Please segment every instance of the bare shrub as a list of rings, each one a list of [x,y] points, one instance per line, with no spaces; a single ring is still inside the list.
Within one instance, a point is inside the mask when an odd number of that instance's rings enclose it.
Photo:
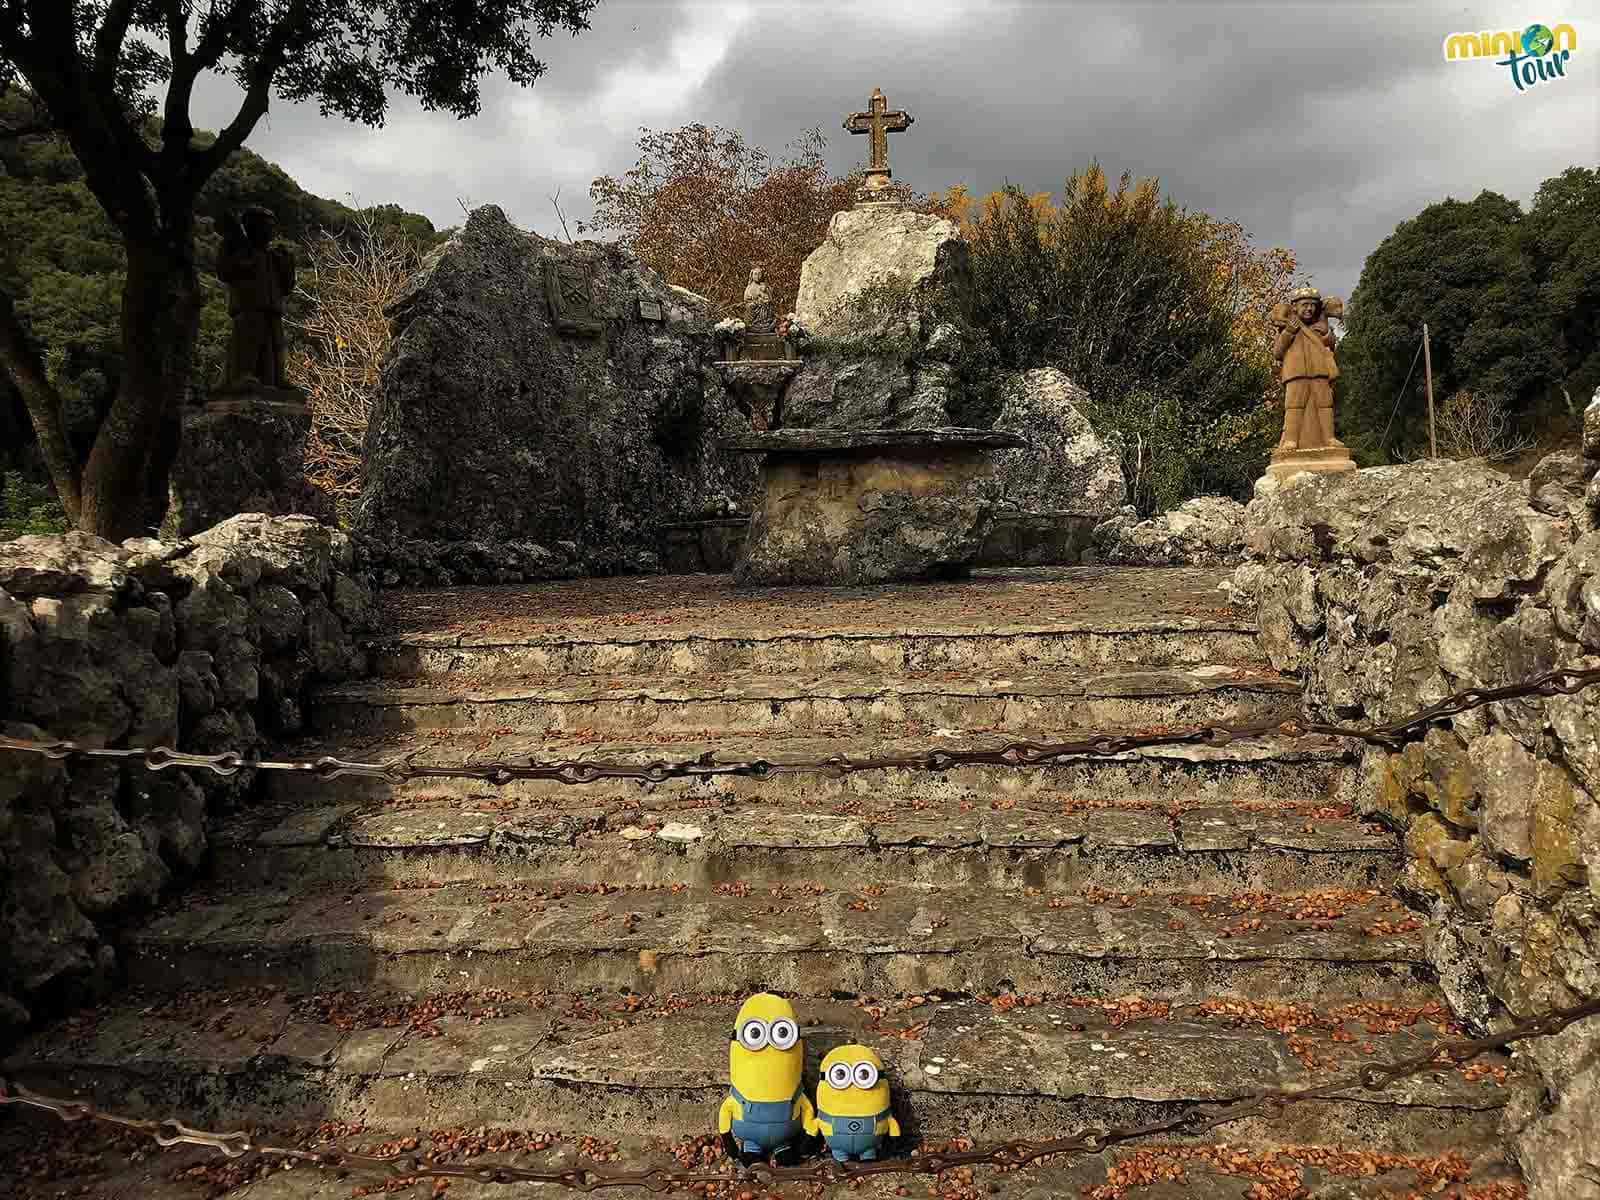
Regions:
[[[304,266],[297,289],[304,315],[293,323],[304,336],[304,346],[289,362],[289,378],[306,392],[312,423],[305,456],[305,478],[332,498],[341,523],[347,523],[361,488],[366,430],[379,384],[379,370],[393,340],[386,309],[403,294],[407,280],[419,261],[423,247],[413,238],[390,225],[379,224],[370,210],[358,213],[342,231],[321,230],[307,240]]]
[[[1509,413],[1506,399],[1498,393],[1460,389],[1445,400],[1436,415],[1437,446],[1440,456],[1455,459],[1480,459],[1498,461],[1514,457],[1532,445],[1532,439],[1519,433]]]

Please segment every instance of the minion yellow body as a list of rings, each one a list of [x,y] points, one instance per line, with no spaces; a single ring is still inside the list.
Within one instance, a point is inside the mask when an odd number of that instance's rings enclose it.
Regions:
[[[870,1048],[856,1043],[834,1048],[822,1062],[814,1115],[806,1125],[807,1133],[822,1135],[833,1157],[842,1163],[852,1158],[877,1159],[885,1139],[900,1136],[900,1127],[891,1112],[890,1091],[879,1056]]]
[[[730,1090],[719,1111],[719,1132],[732,1135],[741,1151],[765,1156],[778,1152],[798,1141],[814,1119],[813,1109],[801,1086],[804,1050],[794,1009],[786,999],[769,993],[759,993],[748,998],[740,1009],[730,1041],[729,1064]]]

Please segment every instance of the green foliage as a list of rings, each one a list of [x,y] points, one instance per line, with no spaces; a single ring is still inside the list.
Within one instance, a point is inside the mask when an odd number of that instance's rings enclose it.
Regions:
[[[1278,413],[1260,404],[1241,412],[1218,416],[1206,424],[1192,421],[1172,394],[1136,389],[1115,398],[1091,401],[1087,414],[1095,429],[1114,431],[1120,443],[1121,461],[1130,501],[1143,517],[1168,510],[1197,495],[1248,496],[1275,440],[1281,418]]]
[[[372,125],[382,124],[390,91],[417,98],[424,106],[468,118],[480,110],[482,77],[496,68],[521,87],[533,84],[547,67],[533,55],[534,36],[549,37],[558,27],[576,35],[589,27],[587,18],[600,0],[401,0],[240,0],[229,4],[181,5],[184,12],[194,9],[187,52],[204,70],[225,61],[242,89],[264,74],[274,77],[276,93],[289,103],[317,99],[323,112]],[[122,14],[121,52],[116,61],[115,93],[134,111],[153,109],[149,91],[173,76],[167,46],[169,12],[178,4],[132,3]],[[110,0],[75,0],[76,51],[85,62],[94,60],[97,36],[115,19]],[[39,34],[19,15],[0,18],[0,31],[19,43]],[[14,65],[0,52],[0,90],[12,80]]]
[[[61,138],[39,135],[0,140],[0,224],[9,234],[0,244],[0,289],[9,293],[42,354],[51,380],[61,394],[69,436],[85,452],[117,386],[123,366],[121,312],[126,257],[121,236],[84,183],[82,168]],[[192,385],[198,398],[221,376],[230,326],[225,292],[213,273],[221,240],[217,222],[228,212],[251,204],[268,208],[278,216],[279,236],[300,245],[322,228],[342,234],[353,226],[360,212],[370,214],[378,227],[404,232],[426,247],[440,239],[427,218],[389,204],[359,211],[303,191],[284,171],[248,150],[233,154],[204,187],[197,202],[196,260],[205,294]],[[28,109],[29,99],[16,90],[0,97],[0,123],[16,124]],[[9,399],[9,381],[0,372],[0,402]]]
[[[1427,444],[1427,420],[1422,367],[1415,369],[1405,395],[1400,394],[1415,355],[1423,323],[1429,326],[1436,401],[1462,391],[1503,397],[1512,427],[1526,433],[1544,421],[1555,394],[1564,387],[1577,406],[1600,381],[1600,331],[1596,314],[1600,299],[1600,173],[1575,167],[1543,183],[1528,213],[1506,197],[1486,190],[1469,203],[1446,198],[1401,224],[1367,259],[1351,302],[1348,334],[1341,342],[1340,404],[1345,437],[1363,461],[1404,460],[1422,452]]]
[[[19,472],[0,472],[4,484],[0,488],[0,542],[27,535],[60,533],[68,528],[66,516],[49,484],[32,481]]]
[[[1573,166],[1542,184],[1524,221],[1524,245],[1537,276],[1560,363],[1563,385],[1575,406],[1581,407],[1600,384],[1600,170]]]
[[[1154,180],[1131,186],[1127,175],[1113,192],[1096,166],[1066,181],[1064,203],[1057,209],[1012,187],[989,203],[969,228],[975,290],[974,324],[989,337],[997,366],[1012,370],[1059,366],[1092,396],[1097,430],[1123,435],[1128,479],[1139,509],[1147,513],[1206,491],[1245,497],[1265,458],[1269,414],[1262,401],[1273,385],[1269,365],[1237,332],[1241,314],[1217,253],[1216,222],[1162,200]]]

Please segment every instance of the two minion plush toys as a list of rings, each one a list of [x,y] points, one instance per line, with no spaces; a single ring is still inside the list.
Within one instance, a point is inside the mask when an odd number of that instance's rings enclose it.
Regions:
[[[890,1091],[879,1056],[868,1047],[854,1044],[837,1047],[823,1060],[815,1107],[805,1093],[803,1080],[804,1048],[795,1011],[788,1000],[768,992],[749,997],[738,1012],[729,1050],[730,1089],[719,1111],[719,1131],[731,1139],[732,1147],[741,1158],[795,1157],[804,1136],[821,1135],[835,1160],[877,1159],[887,1139],[900,1136],[900,1127],[891,1112]]]

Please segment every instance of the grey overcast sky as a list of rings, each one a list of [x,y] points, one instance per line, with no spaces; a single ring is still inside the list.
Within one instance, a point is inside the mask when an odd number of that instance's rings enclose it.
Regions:
[[[464,122],[396,100],[385,128],[373,131],[277,101],[249,144],[316,194],[365,204],[395,202],[448,226],[461,220],[461,205],[500,204],[518,224],[550,235],[559,231],[551,196],[557,193],[570,221],[587,216],[590,180],[632,166],[639,127],[670,128],[696,121],[730,127],[776,152],[811,125],[827,133],[830,165],[843,171],[867,149],[839,126],[876,85],[917,119],[912,129],[889,140],[895,177],[924,192],[963,182],[979,194],[1007,182],[1056,193],[1067,173],[1097,157],[1109,174],[1156,175],[1178,203],[1242,222],[1258,243],[1289,245],[1323,290],[1348,295],[1365,257],[1394,226],[1433,200],[1491,189],[1527,202],[1541,181],[1571,165],[1600,161],[1600,9],[1564,0],[1479,3],[1239,2],[1092,3],[1062,0],[602,0],[588,33],[541,42],[550,71],[532,90],[486,79],[482,115]],[[1445,62],[1442,41],[1452,31],[1521,29],[1533,22],[1574,24],[1579,38],[1564,77],[1517,91],[1506,68],[1488,60]],[[216,129],[238,101],[229,82],[213,79],[197,96],[197,124]]]

